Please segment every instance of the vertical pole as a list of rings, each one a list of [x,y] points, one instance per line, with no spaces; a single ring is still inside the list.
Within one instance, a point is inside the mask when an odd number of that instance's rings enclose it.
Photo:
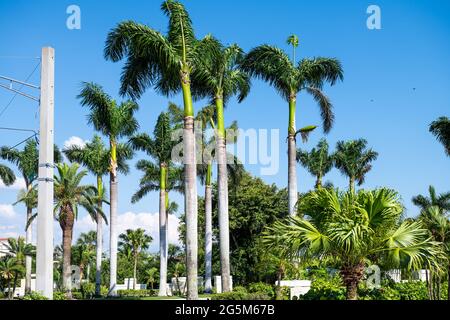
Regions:
[[[47,47],[42,49],[41,72],[40,120],[39,172],[38,187],[38,205],[37,228],[36,286],[36,290],[48,298],[53,299],[53,193],[54,181],[53,183],[54,153],[54,52],[54,48]]]

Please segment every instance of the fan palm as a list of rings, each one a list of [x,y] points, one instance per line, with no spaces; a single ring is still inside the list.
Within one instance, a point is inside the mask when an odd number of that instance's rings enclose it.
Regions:
[[[169,17],[168,33],[165,35],[147,26],[130,21],[123,22],[110,32],[107,39],[105,49],[105,57],[115,62],[121,61],[126,55],[127,59],[122,76],[121,93],[129,95],[134,98],[139,98],[148,87],[153,87],[159,92],[167,96],[181,91],[183,95],[184,107],[184,136],[183,140],[184,148],[185,182],[185,204],[187,231],[186,239],[188,290],[188,300],[198,299],[197,278],[197,246],[198,242],[197,227],[197,202],[194,115],[191,88],[191,74],[196,72],[200,56],[209,50],[209,40],[205,39],[200,41],[195,38],[192,22],[186,9],[179,1],[167,0],[162,3],[161,8],[164,14]]]
[[[55,175],[55,184],[54,188],[55,208],[54,207],[55,218],[59,223],[62,230],[63,236],[63,287],[69,297],[71,294],[71,255],[73,231],[74,223],[78,216],[78,208],[83,207],[95,222],[97,213],[104,213],[97,207],[96,198],[96,189],[94,186],[82,185],[81,181],[87,174],[86,170],[79,170],[79,164],[74,164],[70,165],[66,164],[57,164],[57,175]]]
[[[143,229],[131,230],[129,229],[124,233],[119,236],[120,241],[119,242],[119,247],[126,247],[130,249],[133,259],[134,263],[133,274],[133,290],[136,290],[137,274],[137,267],[139,256],[141,252],[147,250],[150,244],[153,240],[151,236],[147,235]]]
[[[244,72],[239,68],[239,64],[242,60],[244,55],[242,49],[236,44],[226,47],[222,46],[220,42],[208,35],[211,50],[207,51],[205,55],[197,66],[197,72],[193,74],[193,96],[200,98],[206,97],[211,100],[211,104],[215,106],[216,126],[216,144],[218,168],[218,207],[220,242],[221,263],[222,273],[222,287],[224,292],[231,291],[230,274],[229,249],[229,224],[228,201],[228,183],[227,156],[226,147],[227,141],[224,117],[224,106],[234,95],[238,96],[238,101],[242,102],[248,94],[250,90],[250,78],[248,74]]]
[[[64,153],[71,162],[76,162],[87,168],[90,172],[96,176],[97,182],[97,191],[99,196],[97,200],[97,205],[101,210],[103,202],[110,203],[104,199],[106,198],[106,194],[103,183],[103,176],[109,173],[110,166],[111,152],[105,145],[100,137],[95,135],[92,142],[88,142],[85,146],[70,146],[64,150]],[[103,218],[101,214],[97,214],[96,222],[97,226],[96,257],[96,296],[100,295],[101,285],[101,270],[103,246]],[[129,172],[129,167],[125,161],[132,158],[133,153],[127,145],[119,143],[117,145],[117,170],[125,174]]]
[[[298,200],[296,166],[296,136],[298,132],[296,128],[296,113],[297,95],[303,91],[311,95],[318,102],[321,112],[324,132],[328,133],[331,129],[334,119],[331,102],[322,90],[325,83],[333,85],[339,80],[343,80],[343,71],[340,63],[337,59],[325,58],[303,59],[297,63],[294,53],[292,61],[286,53],[277,47],[266,45],[261,45],[248,53],[242,64],[242,69],[274,86],[284,100],[289,103],[288,146],[288,178],[289,212],[292,216],[296,214],[295,206]],[[298,38],[292,35],[288,40],[294,51],[298,45]]]
[[[336,260],[340,267],[340,273],[347,290],[347,298],[352,300],[357,299],[357,287],[363,276],[366,261],[374,257],[383,257],[393,267],[404,267],[408,269],[419,269],[423,266],[436,266],[438,258],[441,254],[438,243],[432,240],[427,231],[420,222],[408,221],[401,221],[403,208],[396,192],[386,189],[367,191],[362,190],[355,194],[350,191],[339,193],[332,189],[320,189],[305,195],[299,207],[300,216],[291,217],[286,221],[278,221],[266,231],[264,241],[269,248],[277,248],[282,251],[285,256],[292,258],[304,257],[331,258]]]
[[[136,150],[144,151],[152,158],[156,161],[156,164],[150,161],[144,160],[139,161],[137,165],[138,169],[144,171],[144,176],[141,180],[140,187],[136,194],[132,197],[132,202],[136,202],[142,199],[145,195],[151,191],[159,190],[160,194],[159,209],[160,251],[160,281],[159,296],[167,296],[167,272],[168,232],[168,211],[170,202],[168,197],[169,191],[174,190],[182,192],[183,189],[181,185],[182,173],[179,168],[174,168],[171,159],[173,149],[177,142],[172,140],[173,129],[171,123],[169,114],[163,111],[158,118],[154,131],[153,138],[146,134],[140,134],[135,136],[130,139],[131,146]]]
[[[327,142],[324,138],[318,142],[316,149],[315,147],[309,152],[297,150],[297,161],[308,170],[310,174],[316,177],[316,181],[315,188],[318,189],[322,187],[322,180],[325,175],[333,168],[334,163],[334,159],[333,155],[329,154],[329,147]]]
[[[370,149],[366,150],[367,146],[367,140],[362,139],[343,142],[345,141],[338,141],[334,157],[335,159],[335,165],[341,172],[341,173],[349,178],[349,190],[354,193],[355,189],[355,182],[357,182],[359,186],[363,184],[365,180],[365,176],[372,168],[371,162],[375,161],[378,157],[378,153]]]
[[[447,155],[450,156],[450,120],[446,117],[440,117],[440,118],[433,122],[431,123],[429,131],[434,135],[435,135],[438,140],[438,141],[442,143],[445,149]]]
[[[435,189],[433,186],[429,186],[429,197],[420,195],[413,197],[412,202],[421,209],[421,212],[424,211],[433,206],[437,207],[445,213],[450,212],[450,192],[439,194],[437,194]]]
[[[28,140],[25,145],[23,150],[14,149],[6,146],[0,148],[0,158],[9,162],[15,165],[24,179],[26,192],[30,192],[33,187],[33,184],[37,181],[39,165],[39,151],[37,143],[35,140]],[[27,225],[26,232],[26,243],[32,243],[32,227],[28,222],[32,220],[34,206],[26,206],[26,221]],[[28,256],[26,260],[25,292],[27,293],[31,292],[31,286],[32,258]],[[62,157],[56,145],[54,147],[54,160],[56,164],[61,161]]]
[[[96,84],[90,83],[84,83],[83,88],[79,96],[82,105],[90,108],[90,113],[88,117],[88,122],[94,126],[94,129],[100,132],[109,139],[110,148],[109,153],[110,157],[109,161],[110,187],[110,216],[109,220],[110,230],[110,286],[109,295],[116,295],[117,269],[117,218],[118,196],[118,177],[117,173],[118,167],[118,147],[120,138],[131,136],[139,127],[134,115],[139,106],[134,102],[128,101],[118,104],[109,95],[104,92],[102,87]],[[127,158],[131,158],[131,152]]]

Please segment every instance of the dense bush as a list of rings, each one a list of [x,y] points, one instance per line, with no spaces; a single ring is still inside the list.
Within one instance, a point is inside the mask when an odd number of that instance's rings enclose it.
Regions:
[[[211,298],[213,300],[272,300],[274,296],[269,296],[267,293],[271,290],[268,290],[267,285],[271,288],[273,294],[273,288],[269,285],[262,283],[256,283],[251,285],[250,285],[248,291],[245,287],[239,286],[235,287],[232,292],[217,294],[212,295]],[[258,291],[258,289],[262,289],[266,291]]]
[[[49,300],[46,297],[36,292],[31,292],[23,297],[23,300]]]
[[[83,299],[91,299],[94,297],[95,293],[95,285],[96,284],[88,282],[90,283],[82,283],[81,285],[81,289],[80,289]]]
[[[67,300],[66,294],[64,292],[56,291],[53,294],[53,300]]]
[[[311,288],[308,293],[298,298],[301,300],[346,300],[346,290],[339,276],[315,276],[312,280]]]
[[[152,297],[157,295],[155,290],[118,290],[117,293],[119,297],[126,298],[135,298]]]
[[[275,298],[275,291],[273,286],[266,283],[260,282],[256,283],[253,283],[248,286],[248,292],[251,293],[261,293],[271,298]]]

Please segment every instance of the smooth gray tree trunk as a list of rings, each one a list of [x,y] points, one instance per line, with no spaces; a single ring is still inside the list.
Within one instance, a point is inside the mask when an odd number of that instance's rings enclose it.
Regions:
[[[95,292],[97,296],[100,296],[101,292],[101,267],[102,263],[103,241],[103,219],[101,215],[97,213],[97,224],[96,245],[96,290]]]
[[[289,205],[289,214],[292,216],[296,215],[296,208],[298,200],[297,182],[296,167],[297,162],[296,161],[296,143],[294,135],[289,134],[288,141],[288,183]]]
[[[159,225],[160,247],[160,277],[159,296],[167,296],[167,273],[168,257],[167,234],[167,230],[168,224],[167,226],[166,202],[166,190],[160,190],[159,213]]]
[[[205,188],[205,293],[212,293],[212,188],[210,185],[206,185]]]
[[[117,224],[118,188],[118,184],[117,177],[116,168],[114,167],[110,175],[110,281],[109,296],[117,296],[117,249],[118,245]]]
[[[26,264],[25,288],[25,293],[30,293],[31,291],[31,284],[32,264],[32,257],[30,256],[26,256],[25,264]],[[31,245],[32,241],[32,226],[31,223],[26,231],[26,243]],[[27,208],[27,224],[30,220],[32,216],[32,210],[31,208]]]
[[[226,144],[224,138],[218,136],[217,141],[218,167],[218,205],[219,227],[220,257],[221,265],[222,287],[222,292],[230,292],[231,290],[230,275],[231,277],[230,264],[229,225],[228,198],[228,174],[227,167]]]
[[[198,300],[198,212],[197,202],[196,159],[195,137],[194,128],[194,117],[185,117],[184,130],[184,137],[183,141],[184,145],[185,179],[185,202],[186,224],[186,254],[187,276],[187,300]]]

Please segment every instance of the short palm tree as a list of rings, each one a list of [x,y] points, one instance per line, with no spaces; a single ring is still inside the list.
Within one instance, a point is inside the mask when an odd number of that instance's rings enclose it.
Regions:
[[[335,161],[335,165],[341,172],[341,173],[349,178],[349,189],[351,192],[355,192],[355,182],[357,182],[359,186],[363,184],[365,180],[365,176],[372,168],[371,163],[378,158],[378,153],[369,148],[367,151],[367,140],[362,139],[343,142],[345,141],[338,141],[334,157]]]
[[[322,180],[325,175],[330,172],[333,167],[334,163],[334,156],[329,153],[329,146],[326,140],[322,139],[318,143],[316,148],[314,148],[309,152],[303,151],[299,149],[297,151],[297,161],[304,167],[308,170],[308,172],[316,178],[315,188],[318,189],[322,187]]]
[[[23,266],[18,263],[16,258],[10,255],[0,257],[0,279],[6,283],[6,288],[8,291],[8,299],[13,299],[13,295],[15,290],[13,290],[13,282],[17,274],[23,273]]]
[[[291,60],[287,54],[277,47],[266,45],[262,45],[250,51],[247,55],[242,64],[242,69],[250,74],[267,82],[272,85],[289,105],[288,142],[288,177],[289,211],[290,215],[295,215],[296,211],[295,209],[298,199],[296,167],[296,138],[297,133],[296,124],[296,113],[297,95],[301,92],[305,92],[311,95],[318,103],[321,111],[324,132],[327,133],[331,130],[334,119],[331,102],[322,90],[324,84],[327,83],[333,85],[339,80],[343,80],[343,71],[340,63],[337,59],[325,58],[303,59],[297,63],[295,56],[295,50],[299,43],[297,36],[291,36],[288,40],[288,44],[292,45],[294,54]]]
[[[15,165],[24,179],[26,192],[30,192],[33,187],[33,184],[37,181],[39,165],[39,151],[37,142],[33,139],[27,141],[22,151],[20,150],[5,146],[0,149],[0,158],[9,162]],[[26,212],[27,210],[26,219],[27,226],[26,233],[26,243],[32,243],[32,226],[27,223],[32,220],[34,206],[26,206]],[[31,283],[32,261],[32,257],[27,257],[26,262],[26,271],[25,292],[31,292]],[[62,157],[56,145],[54,147],[54,160],[56,164],[61,161]]]
[[[103,91],[102,87],[96,84],[90,83],[84,83],[83,88],[79,96],[82,105],[90,108],[90,113],[88,116],[88,122],[93,125],[94,129],[100,132],[105,136],[109,138],[109,155],[110,193],[110,216],[109,220],[110,228],[110,287],[109,294],[115,296],[117,291],[116,287],[117,281],[117,243],[118,239],[117,230],[118,186],[118,153],[119,139],[123,137],[129,137],[137,130],[139,126],[133,114],[137,111],[138,106],[135,102],[127,101],[119,104]]]
[[[150,284],[150,287],[152,291],[154,288],[154,283],[155,283],[158,276],[158,269],[154,267],[152,268],[146,269],[145,273],[145,277],[148,284]]]
[[[219,223],[221,264],[222,274],[222,287],[224,292],[231,291],[230,275],[229,246],[229,223],[228,200],[228,184],[227,153],[226,148],[227,142],[226,131],[224,116],[224,108],[229,100],[234,96],[238,96],[238,101],[242,102],[248,94],[250,90],[250,76],[239,68],[239,63],[243,60],[244,54],[241,48],[235,44],[225,47],[218,41],[212,37],[208,36],[210,43],[211,50],[208,50],[197,67],[197,72],[193,74],[193,85],[192,89],[194,97],[202,98],[207,97],[215,107],[216,126],[215,126],[217,158],[218,166],[218,209]]]
[[[76,162],[87,168],[90,172],[96,176],[97,182],[97,191],[99,196],[97,200],[97,206],[101,209],[104,202],[109,204],[109,202],[105,200],[106,194],[103,183],[103,177],[109,173],[110,165],[111,153],[110,149],[106,147],[102,140],[99,136],[95,135],[92,142],[87,142],[85,146],[70,146],[63,151],[64,153],[71,162]],[[103,246],[103,217],[101,214],[97,214],[96,221],[97,228],[96,255],[96,295],[99,296],[101,289],[101,270]],[[125,174],[129,172],[129,167],[126,162],[126,160],[130,160],[133,155],[132,150],[126,145],[118,142],[117,147],[117,165],[118,171]]]
[[[143,151],[147,153],[156,163],[146,160],[140,160],[137,164],[138,169],[144,171],[144,176],[141,180],[139,189],[133,197],[131,202],[136,202],[140,200],[151,191],[159,190],[160,194],[159,209],[160,251],[160,281],[159,296],[167,296],[167,290],[166,286],[167,282],[168,228],[168,207],[170,202],[168,197],[169,191],[183,191],[182,182],[182,171],[174,166],[172,162],[172,150],[178,141],[172,141],[172,136],[173,130],[169,114],[163,111],[158,118],[154,131],[153,138],[146,134],[140,134],[135,136],[130,139],[131,146],[136,150]]]
[[[438,141],[442,143],[445,149],[447,155],[450,156],[450,120],[446,117],[441,117],[435,121],[431,123],[429,131],[438,139]]]
[[[83,170],[79,170],[79,164],[74,164],[70,165],[66,164],[57,164],[57,175],[55,175],[54,196],[55,206],[54,210],[55,218],[59,223],[63,234],[63,287],[69,297],[71,295],[71,255],[73,231],[74,223],[78,216],[78,208],[83,207],[89,213],[94,221],[98,212],[103,212],[97,206],[95,197],[96,191],[95,187],[81,184],[82,179],[87,175],[87,171]]]
[[[200,56],[209,50],[209,40],[205,39],[200,41],[195,38],[192,22],[186,9],[179,1],[167,0],[162,3],[161,8],[164,14],[169,17],[169,23],[167,35],[149,27],[132,21],[123,22],[110,32],[107,39],[105,49],[105,58],[116,62],[128,57],[123,71],[121,93],[129,95],[134,98],[139,98],[147,88],[153,87],[159,92],[166,96],[182,91],[184,104],[184,156],[186,193],[185,194],[187,242],[186,247],[187,254],[188,300],[198,299],[197,278],[197,246],[198,242],[197,227],[197,199],[194,121],[194,111],[192,102],[191,81],[191,75],[196,72]]]
[[[434,206],[438,207],[442,212],[446,213],[450,211],[450,192],[438,194],[433,186],[429,186],[429,197],[422,195],[415,196],[412,200],[413,203],[420,208],[421,212],[426,210],[431,207]]]
[[[151,236],[145,234],[145,230],[141,229],[133,230],[128,229],[126,232],[120,235],[119,238],[120,239],[119,244],[120,247],[126,247],[130,249],[131,254],[133,258],[134,265],[133,270],[133,290],[136,290],[137,274],[137,267],[139,256],[141,252],[147,250],[150,244],[153,240]]]
[[[347,290],[347,299],[352,300],[357,299],[357,287],[364,275],[365,265],[368,260],[383,257],[393,267],[401,267],[418,270],[425,266],[435,266],[441,253],[438,243],[432,240],[427,231],[420,222],[408,221],[401,221],[403,207],[396,192],[386,189],[381,189],[373,191],[360,191],[356,194],[350,191],[339,194],[336,190],[323,188],[308,194],[303,198],[299,208],[300,215],[284,221],[279,221],[267,230],[264,240],[268,248],[277,248],[282,251],[284,255],[291,258],[308,257],[333,258],[340,267],[340,273]]]
[[[77,261],[78,259],[80,270],[80,280],[81,282],[86,272],[86,278],[89,283],[90,276],[90,267],[96,256],[95,248],[97,241],[97,235],[95,231],[89,231],[88,233],[84,233],[80,234],[73,249],[76,251]]]

